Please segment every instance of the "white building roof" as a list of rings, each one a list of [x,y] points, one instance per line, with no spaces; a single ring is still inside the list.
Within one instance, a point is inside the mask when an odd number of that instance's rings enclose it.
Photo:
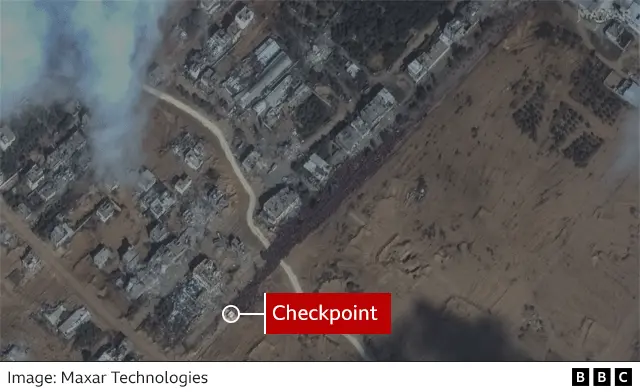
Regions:
[[[244,109],[263,94],[264,90],[269,87],[278,80],[283,73],[287,71],[292,64],[292,60],[285,53],[281,53],[278,57],[268,69],[256,84],[240,98],[239,105]]]
[[[77,329],[82,325],[87,322],[91,320],[91,314],[86,308],[82,307],[76,311],[60,325],[59,330],[67,340],[73,337]]]
[[[640,4],[634,1],[630,5],[628,9],[624,11],[625,20],[630,28],[634,30],[636,34],[640,34]]]
[[[56,226],[50,234],[50,238],[57,249],[60,246],[66,241],[73,236],[74,232],[65,222],[63,224]]]
[[[198,171],[201,167],[203,163],[203,160],[200,153],[199,155],[194,149],[190,149],[187,153],[185,157],[185,161],[189,167],[195,171]]]
[[[624,78],[614,71],[612,71],[607,77],[604,82],[605,86],[612,90],[615,93],[624,100],[635,107],[640,107],[640,86],[632,80]]]
[[[185,176],[185,177],[181,178],[176,182],[175,187],[176,191],[181,195],[185,193],[190,187],[192,183],[192,182],[191,178]]]
[[[254,107],[254,111],[259,115],[263,113],[267,109],[281,105],[284,101],[288,94],[287,93],[292,83],[293,79],[291,75],[288,75],[281,80],[265,98],[264,100],[258,102]]]
[[[324,183],[329,177],[331,170],[330,165],[319,156],[315,153],[310,156],[308,161],[303,165],[306,170],[317,179],[320,183]]]
[[[250,24],[254,17],[254,14],[252,10],[245,6],[245,7],[238,12],[235,17],[235,21],[238,26],[241,30],[243,30]]]
[[[11,131],[11,129],[5,126],[5,127],[0,128],[0,149],[2,149],[2,151],[6,151],[15,140],[16,138],[15,134]]]
[[[26,174],[27,186],[32,190],[36,189],[44,179],[44,171],[41,167],[36,164],[34,164],[29,170]]]
[[[103,268],[110,259],[112,258],[113,254],[111,250],[107,247],[103,246],[98,253],[95,254],[92,259],[93,263],[99,268]]]
[[[355,78],[360,71],[360,68],[354,63],[348,63],[346,67],[347,73],[353,78]]]
[[[55,308],[52,312],[44,315],[44,318],[49,322],[52,327],[57,327],[60,321],[62,314],[66,311],[66,307],[62,304],[61,304]]]
[[[280,46],[278,45],[276,41],[271,38],[269,38],[257,48],[254,53],[256,59],[263,67],[267,65],[281,50]]]
[[[441,40],[437,40],[429,49],[429,50],[421,55],[409,64],[408,69],[409,76],[417,83],[418,83],[445,57],[449,50],[449,46]]]
[[[352,126],[362,133],[366,133],[377,125],[382,117],[395,105],[396,101],[392,94],[385,88],[382,88],[374,98],[361,110],[359,115],[352,124]],[[359,118],[362,122],[362,124],[357,123]]]
[[[96,213],[100,220],[104,223],[106,223],[113,215],[115,211],[115,208],[113,204],[110,200],[104,200],[100,205]]]
[[[157,180],[154,174],[149,170],[145,168],[140,174],[137,185],[139,189],[143,192],[145,192],[149,190],[155,184]]]

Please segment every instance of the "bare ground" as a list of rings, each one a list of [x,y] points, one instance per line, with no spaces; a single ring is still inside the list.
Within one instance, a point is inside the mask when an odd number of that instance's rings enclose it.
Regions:
[[[529,38],[538,18],[515,30],[509,42],[510,51],[497,47],[472,72],[464,84],[431,113],[394,156],[286,259],[300,278],[304,291],[384,291],[393,293],[394,334],[383,337],[368,337],[368,347],[376,359],[504,360],[508,359],[621,360],[638,359],[638,158],[622,161],[626,146],[637,141],[628,109],[622,109],[613,120],[599,118],[588,108],[571,98],[571,73],[589,57],[587,51],[561,43]],[[202,354],[201,359],[356,359],[351,347],[339,338],[261,336],[262,321],[247,319],[220,333],[215,346]],[[511,116],[533,98],[536,89],[522,89],[528,83],[544,85],[535,140],[520,130]],[[561,152],[585,131],[604,141],[582,168]],[[583,119],[551,150],[554,113],[564,101]],[[277,272],[261,286],[266,291],[283,291],[287,286]],[[421,200],[414,196],[423,179],[426,195]]]

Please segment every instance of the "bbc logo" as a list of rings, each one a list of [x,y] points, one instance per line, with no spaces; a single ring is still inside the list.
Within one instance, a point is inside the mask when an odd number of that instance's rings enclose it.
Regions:
[[[612,386],[632,386],[632,368],[617,368],[613,369],[609,368],[594,368],[591,374],[594,383],[590,384],[590,368],[572,368],[572,386]]]

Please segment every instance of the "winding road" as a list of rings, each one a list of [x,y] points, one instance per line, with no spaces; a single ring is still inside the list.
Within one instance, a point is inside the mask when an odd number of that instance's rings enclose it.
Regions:
[[[221,129],[212,121],[190,106],[178,99],[166,93],[145,84],[144,90],[158,99],[175,107],[199,122],[211,132],[218,140],[226,159],[231,165],[236,176],[249,197],[249,203],[246,213],[246,222],[253,235],[258,239],[265,249],[269,247],[270,243],[268,239],[258,227],[255,223],[254,216],[257,203],[257,198],[253,189],[244,175],[238,164]],[[291,285],[296,293],[302,293],[303,291],[298,278],[291,268],[285,261],[281,260],[279,264],[287,276]],[[360,341],[352,335],[343,335],[359,354],[361,358],[368,361],[370,359]]]

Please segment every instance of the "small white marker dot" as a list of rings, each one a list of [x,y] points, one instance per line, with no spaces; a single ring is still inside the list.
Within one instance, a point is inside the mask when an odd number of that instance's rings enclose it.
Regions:
[[[222,309],[222,317],[224,321],[230,324],[235,323],[239,320],[240,316],[240,311],[238,307],[234,305],[228,305]]]

